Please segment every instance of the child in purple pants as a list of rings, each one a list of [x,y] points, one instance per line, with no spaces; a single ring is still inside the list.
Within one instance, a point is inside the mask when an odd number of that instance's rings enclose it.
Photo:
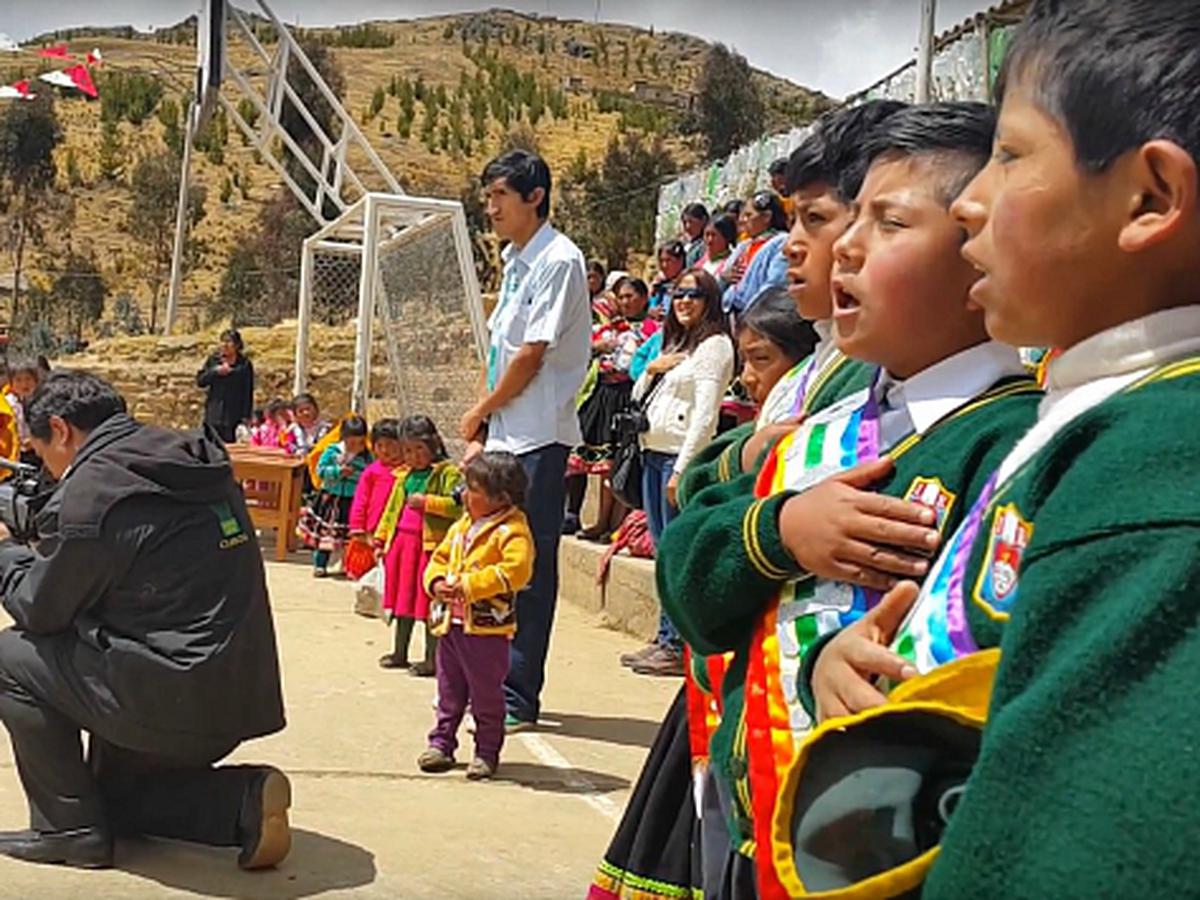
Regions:
[[[509,665],[509,642],[516,630],[515,597],[531,578],[534,558],[534,543],[525,514],[521,510],[527,486],[525,471],[515,456],[507,453],[483,453],[465,466],[464,514],[453,526],[433,553],[424,575],[426,590],[431,598],[428,627],[438,638],[436,657],[438,700],[435,726],[428,736],[428,748],[417,760],[421,771],[441,773],[454,767],[458,730],[469,703],[475,722],[475,755],[466,772],[468,780],[489,779],[495,772],[504,738],[505,703],[503,686]]]

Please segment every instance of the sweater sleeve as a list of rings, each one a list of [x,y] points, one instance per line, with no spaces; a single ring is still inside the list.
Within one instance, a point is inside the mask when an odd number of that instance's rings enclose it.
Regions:
[[[494,538],[499,541],[500,561],[471,572],[463,573],[461,581],[464,595],[468,603],[514,595],[527,585],[532,575],[534,548],[531,535],[527,528],[507,527]]]
[[[695,401],[689,415],[685,438],[677,456],[674,468],[675,474],[681,474],[701,447],[714,436],[719,418],[721,402],[732,376],[733,352],[731,343],[727,337],[722,335],[707,339],[695,350],[693,380]]]
[[[718,436],[699,451],[682,474],[678,488],[677,499],[681,508],[693,497],[709,486],[731,480],[742,474],[741,451],[746,441],[754,434],[755,426],[753,422],[747,422]]]
[[[376,466],[368,466],[364,471],[357,484],[349,513],[348,527],[351,533],[364,533],[368,530],[367,521],[367,513],[369,505],[369,501],[380,473]]]
[[[922,897],[1007,896],[1187,896],[1200,881],[1200,858],[1194,851],[1196,785],[1200,780],[1200,760],[1195,751],[1195,677],[1200,668],[1200,631],[1194,626],[1200,609],[1200,525],[1165,522],[1132,530],[1115,530],[1038,552],[1036,529],[1020,574],[1019,593],[1002,642],[1002,653],[980,755],[948,830]]]
[[[463,509],[461,504],[455,501],[453,494],[462,482],[462,473],[457,467],[449,464],[444,472],[438,492],[426,494],[424,512],[428,515],[432,515],[440,518],[453,520],[462,515]]]
[[[344,449],[338,444],[334,444],[324,450],[320,458],[317,469],[320,478],[327,488],[342,479],[340,458]]]
[[[784,493],[762,500],[753,497],[754,474],[750,473],[730,482],[709,487],[698,494],[664,532],[660,544],[656,574],[657,590],[665,612],[692,648],[706,655],[733,650],[747,638],[759,613],[785,580],[799,576],[800,570],[784,546],[777,526],[781,505],[794,494]]]

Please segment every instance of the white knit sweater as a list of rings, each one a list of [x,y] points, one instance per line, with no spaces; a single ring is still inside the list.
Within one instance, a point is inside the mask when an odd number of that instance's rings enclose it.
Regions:
[[[642,437],[642,449],[678,456],[673,471],[682,473],[696,453],[712,439],[716,432],[722,398],[733,376],[734,352],[731,340],[726,335],[714,335],[703,341],[686,360],[666,374],[652,396],[647,414],[651,427]],[[634,397],[641,399],[654,379],[647,373],[635,384]]]

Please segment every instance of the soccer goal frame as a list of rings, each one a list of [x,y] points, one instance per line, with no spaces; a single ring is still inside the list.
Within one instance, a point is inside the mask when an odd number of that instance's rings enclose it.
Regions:
[[[458,201],[380,193],[367,193],[334,219],[305,240],[302,251],[295,360],[294,392],[298,394],[306,389],[314,300],[314,265],[318,254],[338,254],[355,258],[359,264],[359,277],[354,366],[350,402],[352,411],[365,415],[370,394],[374,323],[377,317],[386,314],[386,305],[376,302],[380,291],[380,256],[403,250],[404,246],[440,228],[449,228],[453,239],[458,271],[445,273],[445,278],[457,280],[462,285],[465,313],[469,318],[476,360],[482,360],[486,342],[486,325],[481,291],[475,269],[470,238],[463,206]],[[391,360],[393,367],[405,365],[403,360]],[[406,399],[401,395],[397,399],[403,407]]]

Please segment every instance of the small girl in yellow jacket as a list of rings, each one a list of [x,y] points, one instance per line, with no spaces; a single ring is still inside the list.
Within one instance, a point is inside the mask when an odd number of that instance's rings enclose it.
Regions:
[[[469,701],[475,723],[475,755],[466,772],[468,780],[489,779],[496,770],[504,737],[505,702],[503,688],[509,665],[509,642],[516,630],[515,597],[531,578],[534,559],[534,543],[525,514],[521,511],[528,483],[523,467],[512,453],[482,453],[465,467],[464,515],[454,524],[431,558],[425,573],[425,586],[430,597],[429,626],[438,637],[436,666],[438,693],[436,723],[428,738],[428,749],[418,758],[418,767],[427,772],[444,772],[453,767],[459,727]]]

